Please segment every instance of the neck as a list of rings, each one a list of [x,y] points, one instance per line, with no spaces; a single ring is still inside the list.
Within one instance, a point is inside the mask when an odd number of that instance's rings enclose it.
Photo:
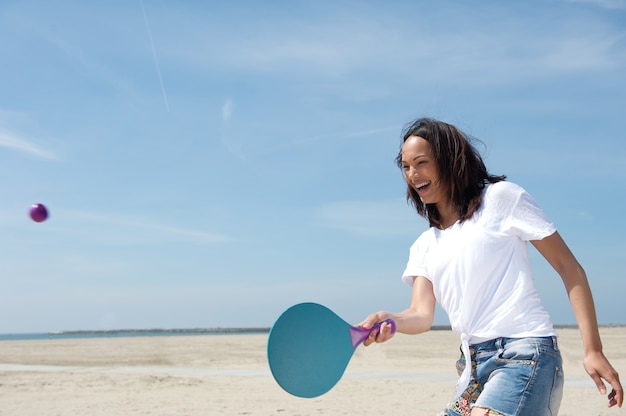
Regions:
[[[439,228],[444,229],[449,227],[455,223],[460,217],[460,215],[456,208],[451,205],[447,204],[444,206],[436,206],[439,213],[439,217],[440,223]]]

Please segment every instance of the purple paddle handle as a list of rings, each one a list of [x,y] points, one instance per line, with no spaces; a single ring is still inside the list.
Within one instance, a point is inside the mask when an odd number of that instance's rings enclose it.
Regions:
[[[392,319],[388,319],[374,325],[371,329],[367,329],[359,327],[351,327],[349,328],[351,340],[353,348],[355,348],[365,340],[369,336],[372,331],[376,331],[377,336],[380,332],[380,328],[383,323],[387,323],[391,325],[391,334],[395,333],[396,329],[396,324]]]

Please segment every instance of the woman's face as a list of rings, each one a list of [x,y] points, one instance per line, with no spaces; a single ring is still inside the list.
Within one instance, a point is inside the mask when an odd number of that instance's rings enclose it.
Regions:
[[[432,150],[430,143],[421,137],[417,136],[410,136],[404,143],[401,150],[401,160],[404,173],[407,184],[415,190],[424,204],[428,204],[445,205],[445,195],[439,180],[439,169]]]

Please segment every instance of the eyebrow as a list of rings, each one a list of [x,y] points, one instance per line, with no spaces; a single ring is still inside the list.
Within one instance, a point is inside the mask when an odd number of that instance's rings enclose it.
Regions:
[[[426,154],[420,154],[411,159],[411,161],[414,161],[422,157],[428,157],[428,155]],[[403,158],[401,160],[402,162],[406,162],[404,161],[407,159]]]

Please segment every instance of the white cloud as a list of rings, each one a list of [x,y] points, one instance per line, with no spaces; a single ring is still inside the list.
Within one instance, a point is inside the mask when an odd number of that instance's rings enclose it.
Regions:
[[[258,154],[268,154],[277,151],[286,149],[307,146],[320,142],[337,143],[346,140],[382,134],[388,134],[392,132],[396,133],[400,131],[401,126],[388,126],[390,127],[374,128],[366,130],[361,130],[349,132],[341,132],[333,133],[310,137],[298,138],[289,138],[289,140],[272,146],[266,146],[262,149],[255,150]]]
[[[227,126],[230,122],[234,113],[235,105],[233,100],[231,99],[227,99],[222,106],[222,120]]]
[[[96,226],[99,230],[96,234],[99,241],[107,240],[114,243],[124,242],[124,244],[142,244],[171,239],[200,243],[221,243],[234,241],[233,237],[222,234],[175,226],[166,225],[152,221],[137,218],[130,216],[116,216],[107,214],[78,211],[67,211],[59,214],[59,222],[68,223],[69,221],[81,223],[78,232],[92,235],[89,226]],[[143,230],[145,233],[140,233],[136,230]]]
[[[551,46],[551,53],[544,54],[543,61],[547,68],[562,71],[590,70],[603,69],[612,69],[623,63],[618,61],[616,57],[612,57],[611,50],[619,44],[622,36],[608,36],[604,35],[594,36],[590,36],[567,39],[563,39]]]
[[[241,143],[235,139],[231,130],[231,121],[233,117],[235,109],[235,104],[233,100],[229,98],[223,104],[221,110],[221,116],[223,124],[223,131],[220,139],[225,148],[234,156],[241,160],[246,160],[246,156],[243,150]]]
[[[37,157],[47,159],[57,159],[57,156],[53,153],[34,144],[16,134],[6,131],[0,130],[0,147],[3,147],[11,149]]]
[[[562,19],[555,21],[549,16],[537,16],[535,10],[527,9],[515,14],[503,7],[499,8],[497,18],[469,25],[465,7],[446,10],[447,25],[455,27],[455,31],[443,30],[426,20],[421,20],[419,26],[401,19],[395,22],[383,12],[375,17],[363,15],[350,18],[338,12],[343,23],[337,26],[337,19],[318,19],[306,25],[296,21],[281,21],[270,31],[250,26],[245,35],[228,32],[225,42],[204,42],[196,48],[173,48],[184,39],[210,39],[214,37],[213,29],[179,33],[180,39],[170,41],[171,47],[167,50],[168,58],[189,68],[207,70],[249,73],[261,75],[279,76],[286,80],[307,78],[348,80],[358,91],[363,86],[354,80],[364,79],[373,73],[386,73],[391,79],[414,84],[435,81],[458,82],[464,85],[475,83],[490,85],[543,76],[553,76],[565,70],[602,70],[623,64],[622,34],[594,16],[564,15]],[[616,0],[597,1],[617,8],[622,3]],[[335,84],[345,89],[345,83]],[[430,14],[442,12],[429,10]]]

